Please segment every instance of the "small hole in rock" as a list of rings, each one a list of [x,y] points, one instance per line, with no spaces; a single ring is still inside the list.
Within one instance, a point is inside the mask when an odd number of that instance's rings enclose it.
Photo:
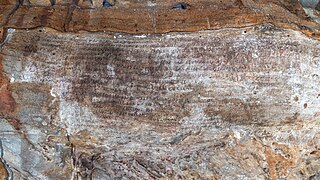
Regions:
[[[318,151],[313,151],[309,154],[316,154],[317,152]]]
[[[175,5],[172,9],[186,9],[190,7],[191,6],[185,3],[179,3]]]
[[[108,0],[103,0],[103,4],[102,4],[104,8],[109,8],[113,6]]]
[[[306,102],[304,105],[304,108],[308,108],[306,107],[308,106]]]
[[[309,29],[305,26],[302,25],[298,27],[302,30],[306,30]]]

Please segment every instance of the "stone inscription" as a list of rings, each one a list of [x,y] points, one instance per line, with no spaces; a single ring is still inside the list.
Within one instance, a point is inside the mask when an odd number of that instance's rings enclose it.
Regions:
[[[307,38],[298,32],[290,31],[275,31],[271,34],[258,28],[252,28],[224,31],[224,30],[183,34],[147,35],[132,36],[134,35],[89,33],[82,35],[55,33],[45,29],[28,31],[29,36],[23,36],[23,32],[17,31],[10,42],[2,49],[1,53],[5,58],[5,70],[12,83],[21,82],[50,84],[51,94],[60,105],[60,121],[65,121],[77,127],[121,124],[125,126],[133,122],[139,122],[174,127],[179,126],[188,128],[196,126],[207,127],[220,125],[225,123],[248,124],[265,124],[286,121],[294,121],[302,117],[312,117],[318,112],[320,87],[319,74],[320,73],[317,42]]]

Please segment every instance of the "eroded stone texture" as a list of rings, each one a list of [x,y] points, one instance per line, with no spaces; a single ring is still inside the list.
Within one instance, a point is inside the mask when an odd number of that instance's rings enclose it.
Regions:
[[[25,1],[5,0],[0,2],[0,178],[19,179],[217,179],[320,179],[320,123],[319,119],[320,92],[319,35],[318,12],[313,7],[304,10],[298,0],[203,0],[178,2],[174,0],[158,0],[108,1],[113,7],[103,7],[103,1],[95,0],[66,1],[58,0],[29,0]],[[188,8],[179,8],[178,3],[184,3]]]
[[[24,31],[16,32],[12,40],[2,49],[8,60],[3,62],[5,70],[12,82],[39,84],[49,85],[44,92],[50,93],[61,101],[67,103],[75,99],[77,103],[90,107],[98,119],[114,120],[115,118],[126,119],[136,119],[149,122],[160,121],[162,125],[173,127],[182,119],[191,115],[193,111],[212,117],[207,122],[226,122],[250,124],[254,123],[263,124],[286,121],[294,121],[300,117],[305,118],[313,117],[318,111],[318,60],[317,42],[309,39],[304,39],[294,32],[279,31],[268,24],[254,29],[233,30],[185,34],[175,34],[147,36],[110,35],[96,34],[74,35],[56,34],[51,31],[39,30],[30,32],[26,35]]]
[[[2,141],[4,152],[3,158],[8,165],[13,168],[11,177],[32,177],[44,179],[53,179],[61,177],[74,178],[113,179],[117,178],[142,179],[157,179],[161,178],[176,179],[206,178],[211,179],[300,179],[317,178],[319,174],[319,106],[320,102],[319,59],[319,42],[305,36],[301,32],[276,28],[269,24],[247,28],[229,29],[188,33],[172,33],[160,35],[133,35],[114,33],[63,33],[47,28],[28,30],[9,30],[7,39],[1,50],[4,78],[9,94],[14,100],[14,111],[6,110],[8,117],[1,122]]]
[[[307,16],[298,0],[261,0],[257,1],[249,0],[229,0],[225,1],[215,0],[188,1],[182,2],[189,6],[185,9],[177,8],[173,8],[180,2],[172,0],[150,1],[145,0],[139,1],[127,1],[123,0],[115,1],[108,1],[113,7],[104,8],[102,0],[87,0],[85,1],[65,1],[65,3],[58,1],[50,1],[52,5],[43,6],[36,3],[27,5],[20,3],[13,5],[13,9],[6,9],[8,6],[0,6],[4,11],[4,17],[0,17],[2,27],[22,29],[41,27],[49,27],[61,31],[69,32],[92,31],[105,31],[122,32],[134,34],[143,34],[141,33],[155,34],[171,32],[190,32],[202,30],[212,30],[224,28],[238,28],[261,24],[270,23],[278,27],[298,30],[315,39],[319,39],[319,32],[320,26]],[[40,3],[46,3],[46,0],[36,0]]]

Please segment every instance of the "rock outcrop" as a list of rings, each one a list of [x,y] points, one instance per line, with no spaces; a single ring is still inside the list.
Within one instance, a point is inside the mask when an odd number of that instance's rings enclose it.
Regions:
[[[320,25],[317,21],[317,11],[309,7],[304,10],[298,0],[231,0],[225,1],[203,0],[179,2],[171,0],[153,1],[93,1],[33,0],[17,1],[7,0],[0,2],[0,33],[1,37],[0,56],[0,179],[202,179],[320,179],[320,50],[319,35]]]

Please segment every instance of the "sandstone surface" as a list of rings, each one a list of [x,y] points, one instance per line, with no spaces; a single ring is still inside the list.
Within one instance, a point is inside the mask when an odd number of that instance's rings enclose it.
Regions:
[[[103,7],[103,1],[93,0],[66,1],[58,0],[37,0],[17,1],[8,0],[0,2],[0,33],[1,37],[0,52],[0,179],[197,179],[308,179],[315,180],[320,178],[320,52],[318,16],[314,6],[303,9],[298,0],[231,0],[225,1],[209,0],[185,1],[182,8],[180,2],[172,0],[108,1],[111,7]]]

